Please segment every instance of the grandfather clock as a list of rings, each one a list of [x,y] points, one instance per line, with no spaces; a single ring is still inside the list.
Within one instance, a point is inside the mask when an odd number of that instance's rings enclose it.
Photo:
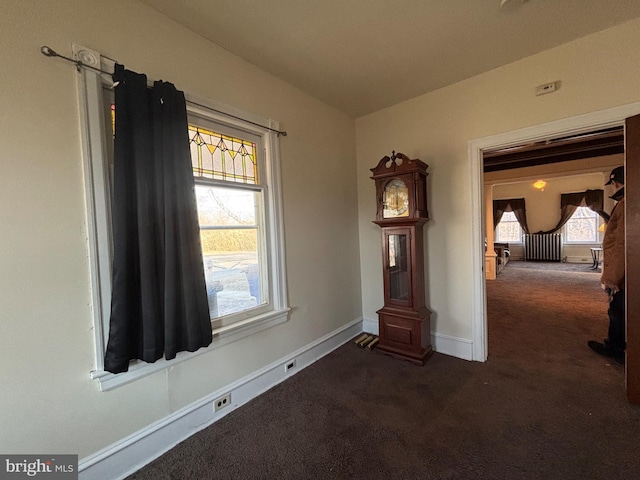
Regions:
[[[375,223],[381,227],[382,235],[384,306],[377,312],[379,316],[379,342],[376,350],[423,366],[432,352],[430,337],[430,312],[425,305],[423,226],[428,219],[427,200],[427,164],[394,151],[391,157],[384,156],[375,168],[371,169],[376,186],[377,213]]]

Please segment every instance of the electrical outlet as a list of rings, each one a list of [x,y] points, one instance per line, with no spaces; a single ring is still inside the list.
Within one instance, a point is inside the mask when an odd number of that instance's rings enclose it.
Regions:
[[[216,412],[230,405],[231,403],[231,393],[228,393],[216,399],[213,403],[213,408],[214,412]]]
[[[285,364],[285,372],[287,372],[296,366],[296,361],[295,359]]]

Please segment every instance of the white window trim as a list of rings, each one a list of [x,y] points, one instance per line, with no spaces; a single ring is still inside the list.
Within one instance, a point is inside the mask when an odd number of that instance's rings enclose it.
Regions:
[[[160,359],[154,363],[132,362],[127,373],[114,374],[104,371],[104,353],[106,349],[111,293],[111,228],[108,213],[110,200],[106,167],[107,138],[102,94],[103,82],[100,73],[86,68],[80,68],[78,78],[78,94],[80,101],[80,110],[88,240],[95,352],[95,368],[90,373],[91,378],[97,380],[102,391],[110,390],[240,339],[287,321],[289,311],[287,291],[284,240],[282,191],[280,173],[279,138],[275,132],[243,121],[237,117],[278,130],[279,126],[277,121],[255,115],[193,95],[186,94],[188,113],[208,117],[217,122],[252,132],[262,137],[270,161],[264,163],[262,174],[265,178],[265,216],[267,220],[267,253],[271,267],[269,279],[273,305],[272,310],[224,327],[214,329],[212,345],[194,352],[180,352],[173,360]],[[73,56],[84,64],[107,71],[113,70],[114,62],[101,56],[98,52],[73,44]],[[234,116],[212,113],[209,108]],[[193,106],[197,103],[207,108]]]

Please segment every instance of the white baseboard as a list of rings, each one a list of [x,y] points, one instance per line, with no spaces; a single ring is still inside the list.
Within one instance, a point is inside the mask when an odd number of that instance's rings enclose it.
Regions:
[[[363,332],[369,333],[375,335],[379,335],[379,324],[377,319],[373,320],[365,318],[364,320],[363,318],[363,324],[362,328]]]
[[[471,340],[440,334],[432,334],[431,337],[432,347],[436,352],[462,359],[470,361],[473,360],[473,343]]]
[[[591,264],[594,262],[591,258],[583,256],[565,256],[564,259],[565,263],[574,263],[587,264]],[[524,257],[520,257],[514,256],[512,254],[510,261],[524,261]]]
[[[305,368],[350,340],[363,331],[363,319],[357,319],[349,323],[285,357],[213,393],[134,434],[84,459],[79,462],[79,480],[117,480],[127,477],[189,437],[212,424],[217,420]],[[213,412],[213,401],[226,393],[231,393],[231,404],[218,412]],[[287,371],[285,367],[295,360],[295,366]]]
[[[566,263],[585,264],[593,264],[593,259],[585,256],[566,256],[565,259],[566,259]]]
[[[444,354],[469,361],[473,360],[473,341],[451,336],[439,334],[431,334],[431,339],[432,347],[436,352]],[[364,318],[362,330],[370,334],[379,335],[379,327],[378,320]]]

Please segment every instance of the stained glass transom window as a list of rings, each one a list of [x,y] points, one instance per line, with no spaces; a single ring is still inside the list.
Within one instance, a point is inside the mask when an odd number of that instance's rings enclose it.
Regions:
[[[214,179],[247,184],[257,184],[258,180],[256,157],[256,144],[249,141],[223,134],[218,133],[199,127],[189,125],[189,134],[193,172],[195,177]]]
[[[115,104],[112,103],[110,106],[110,110],[111,126],[112,135],[115,136]]]

